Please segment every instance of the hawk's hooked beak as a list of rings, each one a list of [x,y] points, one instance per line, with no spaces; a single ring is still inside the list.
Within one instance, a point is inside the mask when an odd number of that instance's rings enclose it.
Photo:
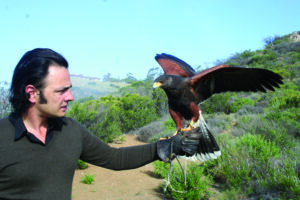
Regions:
[[[163,83],[158,82],[154,82],[153,87],[154,88],[160,87],[162,84]]]

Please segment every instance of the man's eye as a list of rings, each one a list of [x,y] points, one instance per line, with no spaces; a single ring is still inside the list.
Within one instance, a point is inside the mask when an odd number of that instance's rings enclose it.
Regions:
[[[61,90],[57,92],[62,93],[66,92],[66,90],[65,90]]]

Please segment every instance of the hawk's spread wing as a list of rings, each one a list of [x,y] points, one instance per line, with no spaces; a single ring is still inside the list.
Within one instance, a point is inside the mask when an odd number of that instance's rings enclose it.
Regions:
[[[204,101],[216,93],[227,92],[227,91],[234,92],[239,92],[243,91],[248,92],[258,92],[256,91],[266,92],[266,89],[274,91],[274,87],[279,88],[279,84],[283,84],[281,76],[271,71],[265,69],[255,68],[248,68],[235,66],[225,65],[219,65],[203,71],[193,76],[191,81],[191,85],[196,91],[200,101]]]
[[[183,77],[190,77],[196,74],[195,70],[188,64],[185,62],[179,59],[174,56],[168,54],[162,53],[164,54],[157,54],[155,57],[156,61],[159,63],[163,70],[165,74],[170,75],[177,75]]]

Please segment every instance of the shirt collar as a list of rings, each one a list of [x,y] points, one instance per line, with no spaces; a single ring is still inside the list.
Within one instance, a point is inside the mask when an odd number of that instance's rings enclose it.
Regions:
[[[21,117],[20,116],[16,116],[10,115],[9,118],[11,123],[14,125],[15,129],[15,140],[17,140],[21,138],[26,132],[27,134],[27,130]]]
[[[15,141],[20,139],[20,138],[28,133],[28,132],[22,119],[20,115],[16,114],[11,114],[9,117],[10,122],[12,123],[15,128]],[[62,128],[63,124],[65,124],[65,120],[64,117],[59,117],[61,118],[53,118],[49,119],[49,126],[47,130],[47,133],[52,130],[56,130],[60,131]]]

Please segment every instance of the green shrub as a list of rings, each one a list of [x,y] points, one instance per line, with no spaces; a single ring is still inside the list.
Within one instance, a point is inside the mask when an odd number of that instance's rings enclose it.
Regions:
[[[95,175],[88,174],[83,177],[82,178],[81,182],[85,184],[92,184],[94,181]]]
[[[235,98],[233,103],[230,107],[230,112],[234,113],[238,111],[242,106],[249,105],[253,106],[255,105],[254,101],[248,98]]]
[[[293,51],[299,52],[300,50],[300,42],[283,41],[276,43],[275,49],[278,53],[285,54],[290,52]]]
[[[196,162],[194,163],[190,163],[190,165],[188,165],[187,174],[187,178],[186,176],[187,182],[187,189],[186,187],[187,192],[184,196],[185,199],[208,199],[211,195],[213,193],[208,190],[212,182],[212,178],[211,177],[207,175],[205,177],[204,172],[204,168],[199,165],[200,164]]]
[[[163,184],[162,187],[166,188],[166,194],[170,196],[174,199],[206,199],[210,197],[211,193],[208,188],[212,181],[209,176],[204,176],[204,168],[202,168],[198,162],[192,162],[187,165],[186,174],[186,183],[178,182],[178,180],[183,181],[184,177],[180,168],[179,164],[175,163],[173,170],[170,175],[170,185]],[[159,161],[154,162],[154,168],[155,166],[154,172],[161,177],[167,179],[168,175],[169,164]]]
[[[245,145],[247,148],[247,153],[254,159],[260,159],[262,163],[263,162],[267,162],[270,158],[278,158],[280,155],[280,150],[282,150],[273,143],[264,139],[262,135],[257,135],[245,134],[245,135],[241,137],[239,141],[235,144],[240,147],[238,147],[238,149],[242,149]]]
[[[151,122],[156,120],[158,117],[154,108],[154,102],[147,96],[140,96],[137,94],[131,94],[129,95],[123,96],[120,100],[121,105],[120,103],[121,108],[119,113],[121,122],[121,131],[124,132],[128,132],[128,131],[136,129]]]
[[[251,170],[250,166],[251,164],[251,160],[249,156],[248,157],[247,152],[244,148],[243,150],[237,149],[233,143],[226,144],[226,148],[223,147],[222,152],[222,156],[217,161],[217,165],[219,169],[215,170],[218,172],[217,175],[218,179],[225,181],[227,186],[230,187],[235,187],[248,185],[250,180]],[[242,189],[246,189],[248,188],[244,188]]]
[[[209,114],[204,116],[205,119],[207,123],[209,128],[210,128],[212,132],[216,134],[221,133],[228,132],[228,130],[232,128],[232,124],[236,123],[235,122],[234,116],[233,114],[229,114],[219,113],[217,114]]]
[[[232,190],[238,189],[243,191],[250,195],[250,194],[261,195],[276,190],[278,196],[284,194],[292,198],[299,195],[299,178],[297,174],[296,163],[300,161],[291,160],[291,158],[295,158],[299,157],[299,152],[290,153],[289,157],[285,157],[282,155],[286,152],[275,143],[267,140],[261,135],[253,135],[248,133],[238,138],[226,137],[219,142],[220,146],[221,146],[222,156],[215,160],[207,162],[204,165],[206,172],[213,175],[215,179],[225,183],[226,187]]]
[[[286,100],[286,106],[284,107],[289,107],[287,108],[294,107],[299,107],[300,105],[300,92],[299,92],[292,94],[287,97]]]
[[[300,117],[300,108],[296,108],[294,107],[278,112],[280,111],[276,111],[270,112],[266,115],[266,119],[273,120],[283,128],[287,131],[284,131],[288,133],[291,135],[298,136],[299,138],[300,134],[300,123],[299,125]]]
[[[160,177],[161,178],[166,178],[168,174],[168,172],[169,164],[161,161],[156,161],[154,162],[153,163],[154,169],[154,173]]]
[[[252,57],[250,61],[248,62],[255,65],[256,64],[263,64],[267,66],[266,64],[277,59],[278,55],[277,53],[271,50],[272,51],[266,51],[266,50],[262,53],[264,54],[257,54],[253,56]],[[265,66],[264,68],[266,68]]]
[[[255,102],[251,99],[247,97],[248,98],[244,98],[238,97],[238,94],[243,94],[241,93],[235,93],[225,92],[227,93],[223,93],[214,95],[209,99],[201,104],[200,105],[201,110],[205,112],[210,114],[212,113],[223,112],[227,114],[231,113],[235,113],[242,107],[247,105],[254,106],[255,106]],[[251,95],[248,93],[244,93],[246,94],[242,96],[247,96]],[[259,98],[254,95],[253,99],[254,98]]]
[[[111,142],[125,132],[136,129],[153,121],[157,120],[157,115],[154,109],[153,110],[154,104],[150,97],[144,96],[140,96],[137,94],[129,94],[122,97],[114,97],[112,96],[102,97],[99,99],[94,99],[84,102],[76,102],[71,105],[67,115],[73,118],[83,124],[95,135],[105,142]]]
[[[286,58],[286,62],[289,64],[294,64],[298,62],[299,62],[300,58],[300,53],[298,52],[292,51],[294,52],[288,52],[284,57]]]
[[[168,119],[170,120],[165,120],[163,124],[164,129],[167,131],[176,131],[176,125],[173,119]]]
[[[99,102],[97,121],[90,127],[89,128],[93,134],[100,138],[103,141],[107,143],[112,142],[117,138],[121,136],[122,132],[120,128],[120,118],[119,114],[120,110],[118,103],[113,100],[112,101],[108,101],[104,100]]]
[[[240,189],[236,188],[231,188],[223,190],[218,199],[219,200],[236,200],[247,199],[247,194],[245,194],[245,192]]]
[[[98,106],[95,104],[95,100],[89,100],[85,102],[81,102],[77,101],[71,103],[70,108],[69,108],[66,115],[85,125],[88,128],[94,124],[96,120],[97,116],[98,113],[96,107]]]
[[[200,106],[201,110],[207,113],[213,113],[220,112],[229,113],[230,111],[230,104],[231,106],[230,100],[231,98],[236,96],[236,94],[234,93],[227,92],[225,93],[217,94],[212,96],[212,97],[200,104]]]
[[[77,163],[77,169],[83,170],[81,169],[86,169],[88,166],[85,162],[79,159]]]
[[[270,99],[269,103],[269,107],[273,109],[285,109],[295,107],[299,107],[300,105],[300,92],[292,89],[285,89],[287,90],[283,90],[279,93],[277,95]]]
[[[279,191],[285,195],[281,195],[287,199],[296,199],[297,196],[299,200],[300,194],[300,180],[298,175],[296,171],[296,161],[292,158],[287,158],[283,160],[276,159],[268,167],[263,174],[256,174],[256,177],[261,185],[267,190],[275,190]]]
[[[264,139],[274,142],[277,145],[282,148],[290,148],[292,145],[290,136],[287,134],[287,130],[285,126],[283,126],[279,123],[268,117],[265,117],[270,115],[270,113],[265,114],[267,115],[254,114],[248,115],[235,115],[236,119],[236,121],[235,125],[230,132],[234,135],[242,135],[244,133],[250,133],[254,135],[260,135],[264,136]],[[239,132],[239,134],[236,134],[236,132]],[[278,112],[275,113],[278,114]]]
[[[251,50],[247,50],[241,53],[237,53],[228,59],[229,60],[225,62],[226,64],[231,65],[243,66],[248,64],[250,61],[253,55],[254,57],[255,53],[256,52],[251,52]]]

